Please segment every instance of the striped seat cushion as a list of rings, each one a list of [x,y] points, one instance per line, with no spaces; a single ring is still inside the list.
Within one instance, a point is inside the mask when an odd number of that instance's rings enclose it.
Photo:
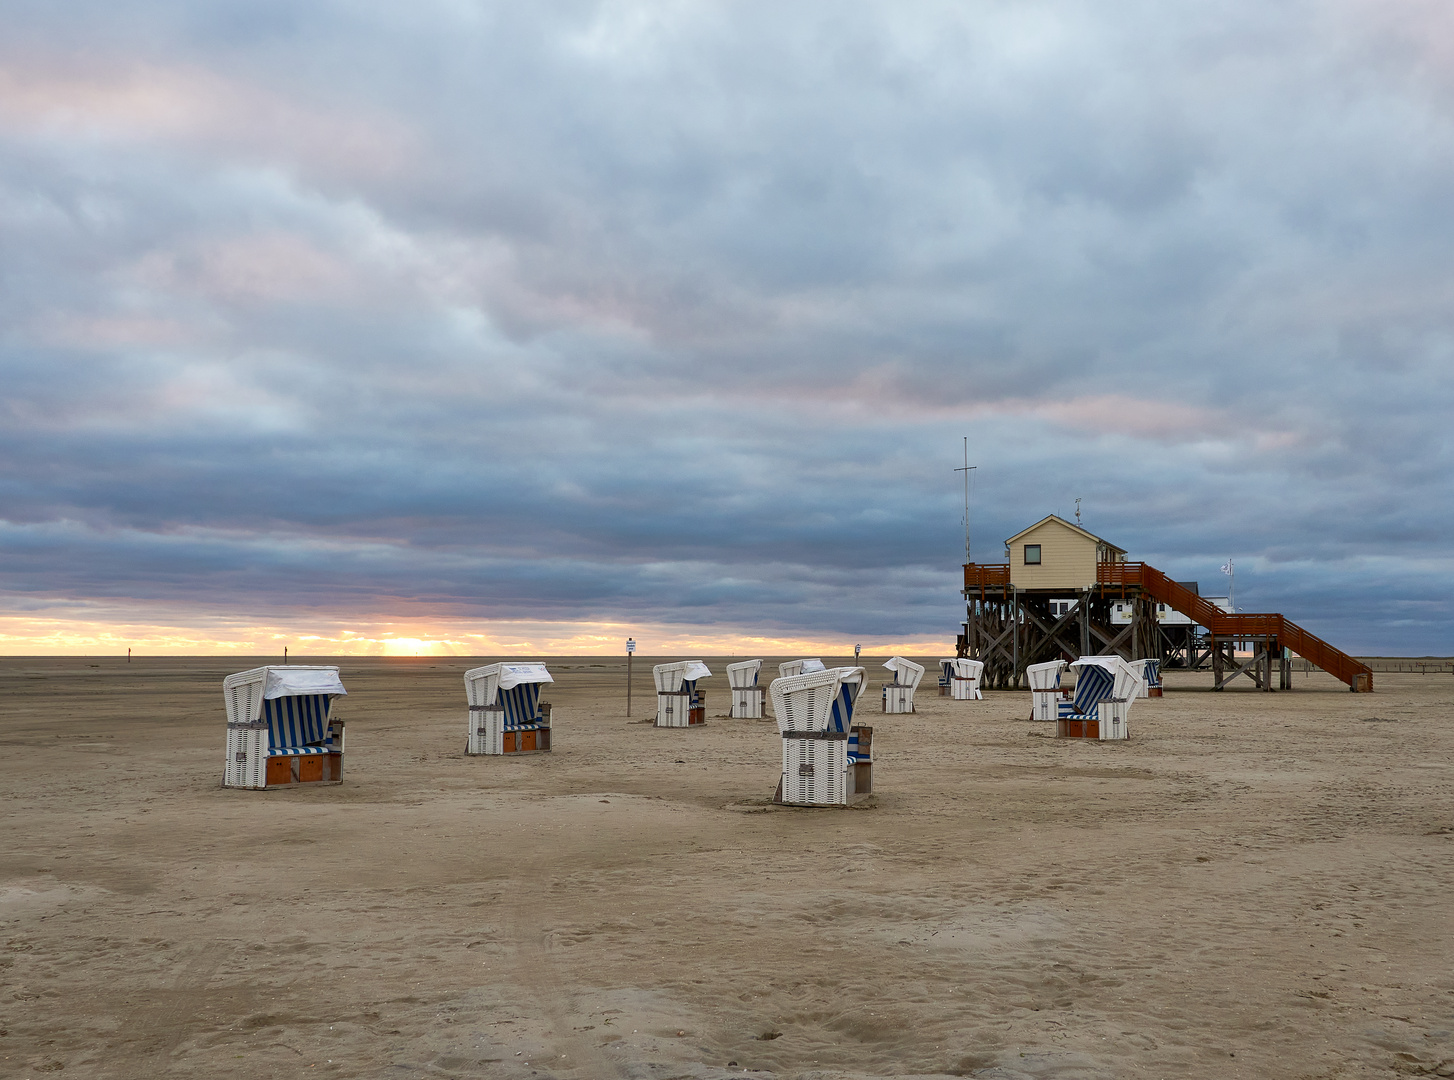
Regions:
[[[292,696],[263,700],[263,718],[269,730],[269,756],[288,754],[326,753],[332,750],[328,725],[328,716],[331,703],[330,694]]]

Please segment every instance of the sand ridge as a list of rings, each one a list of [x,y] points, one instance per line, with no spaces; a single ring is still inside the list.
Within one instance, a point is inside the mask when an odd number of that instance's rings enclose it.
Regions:
[[[283,1075],[561,1077],[878,1076],[1093,1077],[1454,1075],[1454,907],[1453,677],[1380,674],[1375,695],[1353,695],[1327,676],[1297,674],[1292,693],[1206,692],[1210,676],[1169,674],[1167,698],[1136,703],[1126,744],[1055,740],[1028,716],[1029,693],[990,693],[974,704],[935,697],[933,657],[915,716],[861,715],[875,727],[875,797],[861,809],[808,811],[771,806],[780,746],[772,722],[726,720],[725,661],[714,659],[705,729],[653,729],[649,663],[637,663],[633,721],[625,719],[623,662],[555,659],[556,752],[522,759],[465,758],[462,673],[479,659],[342,659],[349,749],[343,786],[262,792],[222,790],[222,679],[245,659],[0,659],[0,742],[5,752],[0,859],[0,1075],[110,1077]]]

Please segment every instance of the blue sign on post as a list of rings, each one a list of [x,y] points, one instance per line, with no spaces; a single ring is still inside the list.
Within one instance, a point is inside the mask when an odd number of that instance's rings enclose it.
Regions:
[[[628,654],[634,653],[636,649],[636,644],[632,638],[628,638],[626,645],[626,647]]]
[[[855,662],[859,659],[861,651],[861,644],[855,644],[854,651]]]

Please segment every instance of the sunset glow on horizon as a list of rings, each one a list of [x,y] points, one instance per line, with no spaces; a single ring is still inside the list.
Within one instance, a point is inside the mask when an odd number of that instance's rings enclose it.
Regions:
[[[290,657],[321,656],[624,656],[627,636],[636,640],[638,657],[694,654],[714,656],[757,654],[772,656],[795,654],[850,656],[856,643],[868,654],[953,655],[953,642],[928,639],[885,641],[754,635],[734,628],[695,628],[664,625],[476,623],[456,625],[380,622],[355,628],[315,627],[305,633],[276,626],[219,625],[201,629],[140,623],[104,624],[56,618],[0,618],[0,657],[29,656],[112,655],[195,656],[217,655],[282,656],[285,646]]]

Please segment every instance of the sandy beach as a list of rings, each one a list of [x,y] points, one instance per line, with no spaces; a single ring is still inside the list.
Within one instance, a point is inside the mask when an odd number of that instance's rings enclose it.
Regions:
[[[655,730],[648,659],[637,665],[633,719],[625,717],[624,661],[553,659],[556,752],[518,759],[466,758],[462,671],[484,661],[440,658],[332,660],[348,686],[345,783],[260,793],[222,789],[223,676],[256,663],[235,658],[43,659],[0,658],[0,738],[6,758],[0,803],[0,1077],[602,1077],[1330,1077],[1454,1074],[1454,676],[1380,673],[1375,694],[1353,695],[1328,676],[1297,674],[1293,692],[1210,691],[1210,674],[1168,674],[1166,698],[1137,702],[1127,743],[1052,740],[1050,725],[1029,723],[1029,693],[992,693],[972,704],[935,697],[932,666],[913,716],[878,715],[879,657],[861,719],[875,726],[875,796],[852,810],[803,810],[771,806],[781,745],[772,721],[726,720],[725,660],[713,660],[705,729]]]

